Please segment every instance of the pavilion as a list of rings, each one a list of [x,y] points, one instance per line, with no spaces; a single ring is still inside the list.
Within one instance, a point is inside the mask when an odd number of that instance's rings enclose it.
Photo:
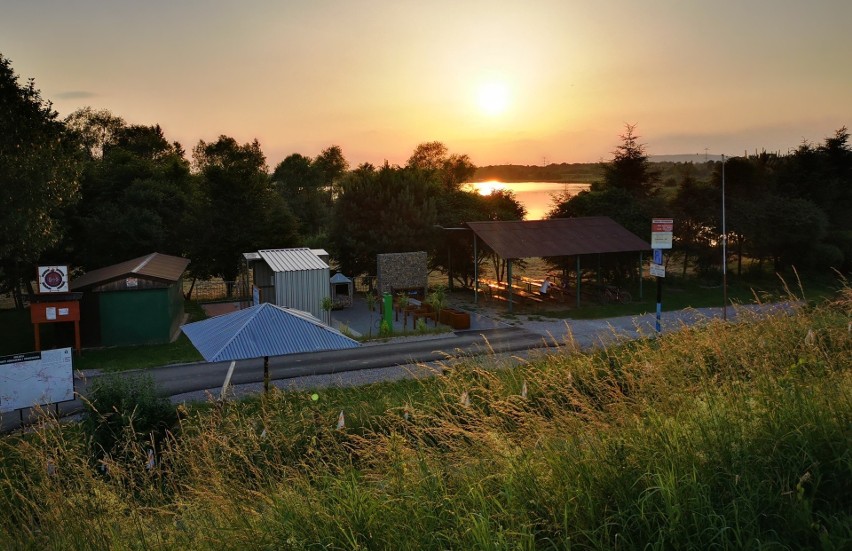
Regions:
[[[480,239],[502,258],[508,261],[507,280],[512,281],[512,260],[527,258],[571,256],[576,256],[577,270],[577,306],[580,300],[581,257],[585,255],[637,252],[640,267],[643,253],[651,250],[651,245],[610,218],[603,216],[592,217],[563,218],[529,221],[491,221],[469,222],[464,224],[474,232],[474,266],[478,266],[477,243]],[[512,286],[509,285],[508,303],[512,311]],[[479,288],[478,269],[475,278],[475,291]]]

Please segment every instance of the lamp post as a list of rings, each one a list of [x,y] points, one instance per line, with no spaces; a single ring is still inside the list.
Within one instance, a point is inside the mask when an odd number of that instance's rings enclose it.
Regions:
[[[721,181],[722,215],[722,232],[721,236],[722,244],[722,258],[723,314],[723,320],[727,321],[727,255],[726,244],[727,240],[726,225],[725,182],[725,168],[726,158],[724,154],[722,156],[722,177]]]

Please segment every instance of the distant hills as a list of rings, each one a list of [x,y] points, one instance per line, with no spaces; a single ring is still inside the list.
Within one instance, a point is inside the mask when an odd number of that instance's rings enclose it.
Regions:
[[[516,182],[534,182],[591,183],[601,179],[603,173],[601,163],[554,163],[546,166],[532,165],[493,165],[478,167],[474,175],[474,181],[496,180],[509,183]],[[721,161],[721,155],[706,155],[706,162],[704,154],[679,154],[677,155],[657,155],[648,157],[649,162],[672,166],[661,166],[661,172],[665,175],[675,168],[674,165],[688,163],[703,165],[707,162],[713,162]]]

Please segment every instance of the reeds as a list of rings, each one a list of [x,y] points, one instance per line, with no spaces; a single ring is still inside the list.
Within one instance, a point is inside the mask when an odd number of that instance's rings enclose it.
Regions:
[[[773,314],[739,313],[738,323],[711,321],[658,338],[636,341],[581,355],[570,345],[530,362],[511,362],[497,357],[471,358],[447,367],[445,376],[351,389],[321,389],[318,402],[301,392],[279,392],[241,403],[212,403],[184,415],[175,433],[161,445],[152,468],[146,446],[129,439],[123,451],[93,467],[90,448],[79,427],[46,420],[30,434],[6,437],[0,443],[0,545],[10,548],[97,549],[609,549],[848,548],[852,543],[852,384],[852,292],[845,288],[833,303],[817,307],[790,307]],[[335,428],[340,410],[346,413],[345,428]]]

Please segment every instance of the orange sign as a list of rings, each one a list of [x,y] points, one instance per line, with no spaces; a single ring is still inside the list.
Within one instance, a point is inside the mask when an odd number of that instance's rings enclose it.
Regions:
[[[61,301],[59,302],[46,302],[32,303],[30,306],[32,324],[42,323],[67,322],[80,321],[80,307],[78,301]]]

